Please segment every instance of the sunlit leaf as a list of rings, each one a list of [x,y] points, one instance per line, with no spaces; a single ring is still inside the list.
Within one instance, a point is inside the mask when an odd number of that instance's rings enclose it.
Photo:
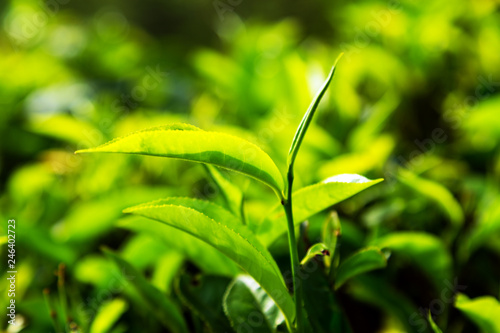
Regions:
[[[273,258],[267,250],[244,225],[237,221],[222,223],[192,208],[188,207],[169,204],[153,204],[149,205],[145,204],[130,208],[123,212],[135,214],[156,220],[186,232],[204,241],[223,253],[239,265],[253,277],[274,299],[289,323],[293,323],[294,313],[294,306],[291,297],[288,293],[279,269]]]
[[[364,273],[373,270],[385,267],[387,266],[387,261],[386,256],[379,248],[370,247],[361,250],[355,253],[340,264],[336,273],[335,286],[336,289],[340,288],[346,281],[353,277]]]
[[[113,140],[96,148],[80,150],[76,153],[91,153],[95,152],[137,154],[167,157],[214,165],[235,171],[257,179],[271,187],[280,198],[284,186],[283,179],[278,169],[270,157],[259,147],[247,141],[224,133],[210,132],[204,131],[194,126],[182,124],[172,124],[164,126],[155,127],[136,132]]]
[[[288,156],[287,161],[288,167],[293,166],[294,163],[299,150],[308,128],[314,116],[314,114],[335,73],[337,63],[340,58],[343,54],[341,53],[337,58],[327,78],[322,87],[316,96],[311,103],[302,120],[293,139]]]
[[[370,187],[383,181],[383,179],[370,180],[360,175],[342,174],[330,178],[320,183],[302,188],[293,193],[293,205],[294,223],[298,225],[312,216],[354,195]],[[278,237],[286,231],[286,220],[283,212],[281,212],[281,207],[277,207],[267,220],[262,223],[258,233],[261,240],[266,244],[270,244]]]
[[[482,332],[489,333],[500,333],[500,304],[498,300],[493,297],[489,296],[478,297],[472,300],[463,294],[458,294],[456,298],[455,305],[460,311],[480,328]]]
[[[182,314],[176,304],[159,290],[148,282],[135,268],[126,261],[112,251],[105,249],[104,252],[119,268],[127,277],[128,282],[132,284],[136,290],[147,303],[150,308],[150,310],[165,327],[176,333],[187,333],[188,330]]]

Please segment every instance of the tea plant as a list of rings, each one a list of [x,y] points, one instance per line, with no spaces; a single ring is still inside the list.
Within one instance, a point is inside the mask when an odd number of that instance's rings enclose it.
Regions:
[[[279,267],[265,245],[270,244],[284,229],[274,228],[272,233],[254,234],[242,221],[244,214],[240,214],[241,198],[228,182],[216,168],[209,167],[209,171],[225,193],[231,211],[212,203],[190,198],[167,198],[125,209],[125,213],[140,215],[166,224],[183,231],[211,245],[231,259],[253,278],[238,277],[228,289],[224,298],[224,309],[234,329],[239,332],[238,326],[254,311],[262,312],[266,325],[259,325],[259,332],[273,332],[283,319],[289,332],[301,332],[309,331],[318,324],[311,319],[310,308],[304,312],[303,285],[312,282],[301,279],[301,270],[311,260],[325,256],[324,267],[329,276],[330,286],[337,288],[354,276],[386,265],[386,255],[377,248],[368,248],[358,252],[338,266],[337,239],[340,233],[340,226],[337,218],[333,217],[325,221],[323,243],[312,246],[305,257],[300,261],[295,231],[296,227],[311,216],[383,180],[370,180],[358,175],[345,174],[334,176],[320,183],[293,192],[294,166],[299,150],[315,112],[335,73],[337,60],[324,84],[305,114],[292,141],[288,156],[285,181],[272,159],[261,149],[248,141],[222,133],[208,132],[188,124],[172,124],[146,129],[114,140],[95,148],[77,151],[77,153],[114,153],[135,154],[168,157],[202,163],[235,171],[261,181],[274,191],[285,212],[289,246],[293,292],[291,297]],[[155,292],[143,281],[136,286],[146,298],[151,300],[154,307],[161,312],[160,316],[168,328],[175,332],[187,332],[187,327],[178,309],[166,298]],[[114,253],[105,251],[120,266],[132,267]],[[264,307],[264,300],[272,298],[271,310]],[[279,219],[264,223],[281,223]],[[324,327],[320,330],[328,331],[330,327]],[[335,318],[338,326],[342,320]],[[258,284],[252,285],[253,279]]]

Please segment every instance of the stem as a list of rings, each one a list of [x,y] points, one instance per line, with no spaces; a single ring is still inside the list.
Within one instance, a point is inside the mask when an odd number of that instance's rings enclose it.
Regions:
[[[288,235],[293,281],[293,289],[296,312],[296,328],[298,333],[303,333],[302,301],[302,291],[300,287],[301,284],[299,280],[300,278],[298,274],[300,267],[297,245],[295,234],[295,230],[292,207],[292,186],[294,177],[293,172],[293,166],[288,171],[287,177],[288,181],[287,186],[287,192],[283,204],[287,219],[288,227]]]

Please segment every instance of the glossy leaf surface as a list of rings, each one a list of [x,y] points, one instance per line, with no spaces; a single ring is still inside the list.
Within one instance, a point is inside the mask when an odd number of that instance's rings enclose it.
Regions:
[[[293,322],[294,313],[292,300],[285,285],[279,269],[272,256],[247,228],[237,221],[223,223],[215,220],[204,214],[190,207],[168,204],[157,204],[153,203],[130,208],[124,212],[144,216],[159,221],[192,235],[209,244],[234,261],[253,277],[273,298],[289,322]]]

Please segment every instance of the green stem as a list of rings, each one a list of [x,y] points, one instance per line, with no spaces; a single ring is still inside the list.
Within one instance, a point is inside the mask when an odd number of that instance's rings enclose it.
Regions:
[[[303,333],[302,299],[302,295],[301,284],[299,280],[300,278],[298,274],[300,267],[297,245],[295,234],[295,227],[293,218],[292,203],[292,186],[294,177],[293,172],[293,166],[288,170],[287,179],[288,179],[286,196],[283,204],[287,219],[288,225],[288,236],[291,261],[293,284],[293,288],[296,313],[296,328],[298,333]]]

